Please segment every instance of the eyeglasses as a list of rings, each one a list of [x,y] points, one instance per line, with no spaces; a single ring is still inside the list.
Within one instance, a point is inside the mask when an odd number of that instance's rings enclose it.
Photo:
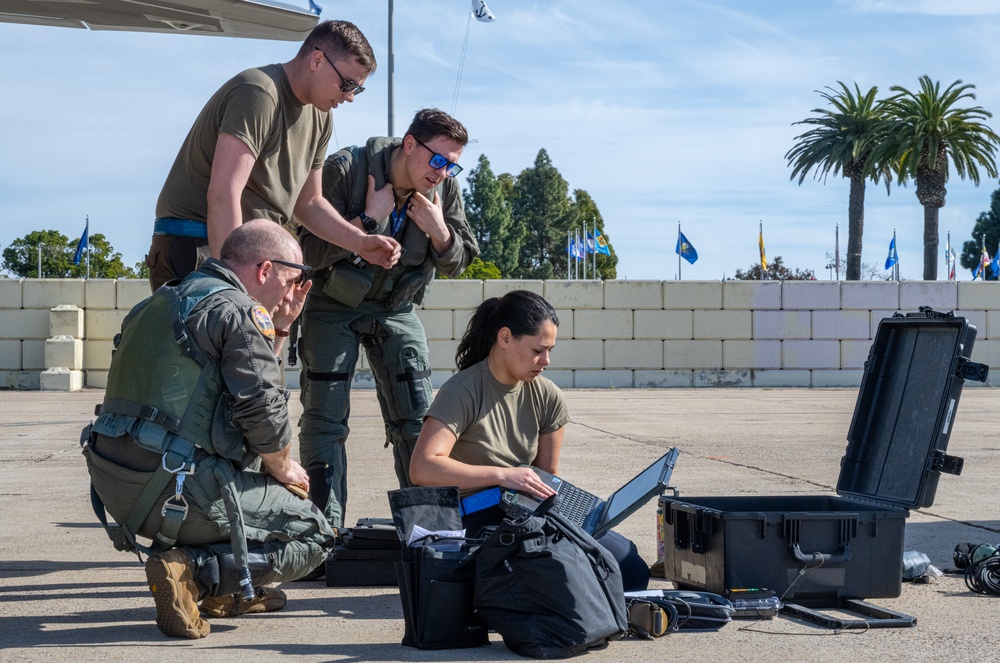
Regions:
[[[340,91],[347,93],[351,93],[355,95],[361,94],[365,90],[364,86],[358,85],[355,81],[344,78],[336,67],[334,63],[324,51],[318,47],[314,47],[314,50],[320,51],[331,66],[341,81]]]
[[[274,259],[263,261],[257,264],[258,269],[266,262],[269,262],[300,270],[300,274],[294,283],[297,285],[302,285],[310,279],[313,270],[310,266]]]
[[[456,177],[463,169],[463,167],[455,163],[449,161],[443,156],[435,152],[420,140],[413,136],[415,141],[430,152],[433,155],[429,161],[429,165],[436,170],[447,167],[446,174],[449,177]]]

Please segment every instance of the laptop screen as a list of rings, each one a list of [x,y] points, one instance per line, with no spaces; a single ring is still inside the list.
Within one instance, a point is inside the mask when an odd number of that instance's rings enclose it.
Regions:
[[[637,503],[646,499],[651,491],[659,492],[661,479],[668,459],[661,457],[640,474],[609,497],[602,515],[601,522],[607,522],[612,521],[624,512],[631,508]]]

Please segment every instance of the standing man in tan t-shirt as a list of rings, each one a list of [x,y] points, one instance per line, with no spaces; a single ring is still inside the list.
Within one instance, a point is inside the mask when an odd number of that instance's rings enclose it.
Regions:
[[[399,244],[389,237],[365,234],[359,226],[348,222],[322,197],[322,167],[332,129],[330,111],[341,103],[352,102],[377,65],[370,44],[358,28],[348,21],[324,21],[313,30],[290,62],[247,70],[227,82],[206,104],[181,147],[158,199],[152,243],[146,261],[150,271],[150,286],[154,290],[167,281],[187,275],[209,257],[219,257],[220,246],[231,231],[250,218],[268,218],[285,226],[293,218],[322,239],[357,253],[370,262],[389,268],[399,259]]]

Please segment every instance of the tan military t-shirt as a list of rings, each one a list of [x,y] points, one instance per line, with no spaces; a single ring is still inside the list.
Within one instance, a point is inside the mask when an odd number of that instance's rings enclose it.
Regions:
[[[243,221],[264,217],[285,224],[291,216],[294,204],[311,171],[322,167],[332,129],[330,113],[321,111],[311,105],[303,106],[294,95],[283,68],[276,64],[243,71],[222,86],[207,103],[193,125],[179,152],[163,187],[156,206],[156,216],[200,220],[207,220],[207,193],[218,134],[224,133],[234,136],[246,144],[256,158],[242,197]]]
[[[450,455],[454,459],[471,465],[509,467],[532,463],[537,454],[539,436],[556,431],[570,421],[569,413],[559,387],[541,375],[531,382],[520,382],[513,386],[505,385],[494,379],[485,360],[452,376],[440,389],[426,415],[442,422],[458,438]]]

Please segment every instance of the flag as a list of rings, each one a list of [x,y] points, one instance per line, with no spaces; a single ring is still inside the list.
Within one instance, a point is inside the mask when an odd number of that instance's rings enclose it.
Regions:
[[[566,251],[573,257],[579,260],[583,259],[585,255],[585,250],[583,247],[582,242],[578,242],[575,238],[570,241]]]
[[[611,254],[608,242],[601,232],[595,228],[593,236],[597,253],[599,253],[610,256]]]
[[[315,0],[309,0],[309,7],[311,12],[317,16],[320,16],[322,12],[322,8],[313,1]]]
[[[762,232],[762,226],[759,235],[759,239],[760,261],[763,273],[767,273],[767,261],[764,242]]]
[[[986,280],[1000,280],[1000,257],[1000,250],[998,250],[989,263],[990,273],[986,276]]]
[[[495,17],[486,4],[484,0],[472,0],[472,12],[476,19],[481,22],[495,22]]]
[[[696,250],[689,242],[683,233],[679,231],[675,252],[690,263],[693,264],[699,258]]]
[[[949,280],[956,280],[956,275],[955,267],[957,260],[957,255],[954,248],[949,248],[950,258],[949,276],[948,277]]]
[[[594,239],[592,234],[588,231],[584,240],[584,244],[585,252],[592,254],[596,252]]]
[[[895,235],[890,242],[888,253],[885,263],[885,269],[888,270],[889,269],[898,263],[898,254],[896,249],[895,240]]]
[[[88,246],[89,242],[89,219],[88,219],[83,233],[78,243],[73,260],[74,265],[79,265],[84,253]]]

